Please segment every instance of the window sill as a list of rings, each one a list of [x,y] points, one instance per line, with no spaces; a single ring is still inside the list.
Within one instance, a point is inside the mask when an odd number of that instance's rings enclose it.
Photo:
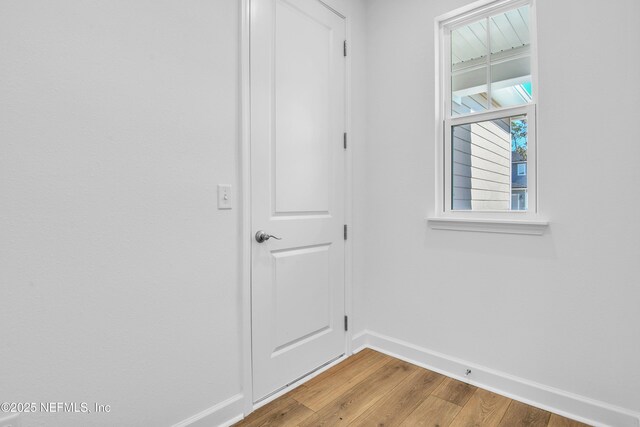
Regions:
[[[430,217],[426,219],[431,229],[442,230],[465,231],[478,232],[499,233],[529,235],[543,235],[550,223],[545,220],[521,220],[499,219],[479,219],[457,218],[435,217]]]

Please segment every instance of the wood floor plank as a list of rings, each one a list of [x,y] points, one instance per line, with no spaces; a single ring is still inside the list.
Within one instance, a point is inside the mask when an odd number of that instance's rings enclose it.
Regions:
[[[503,396],[481,389],[477,389],[473,395],[458,414],[450,425],[450,427],[491,427],[498,426],[506,411],[511,401],[511,400]]]
[[[339,373],[343,369],[351,367],[357,369],[362,366],[367,364],[370,359],[380,359],[384,358],[389,361],[389,357],[374,350],[366,348],[348,358],[306,382],[305,385],[309,387],[323,382],[328,378]]]
[[[328,375],[322,374],[322,379],[316,380],[319,376],[294,390],[290,394],[291,397],[313,410],[317,411],[324,407],[338,396],[346,392],[370,376],[377,370],[387,363],[395,359],[381,353],[371,350],[362,355],[356,363],[352,363]]]
[[[325,406],[314,415],[302,422],[299,426],[328,426],[347,425],[375,404],[406,378],[420,369],[416,366],[402,361],[393,359],[352,388],[336,398]]]
[[[401,425],[403,427],[447,427],[461,410],[461,407],[445,400],[443,400],[435,396],[431,395],[423,402],[405,419]]]
[[[547,427],[551,413],[517,401],[512,401],[500,423],[500,427]]]
[[[358,427],[379,426],[399,426],[405,418],[419,406],[444,379],[444,376],[434,372],[425,369],[421,369],[410,376],[393,389],[390,394],[383,398],[374,406],[357,418],[350,426]]]
[[[236,425],[243,427],[294,426],[339,426],[360,427],[366,426],[443,427],[589,427],[584,424],[530,406],[427,370],[372,350],[366,349],[331,368],[299,387],[258,409]]]
[[[292,398],[284,396],[260,408],[238,423],[233,426],[238,427],[249,427],[284,426],[297,425],[302,421],[310,417],[314,412]]]
[[[447,401],[462,407],[463,407],[476,391],[477,387],[465,383],[451,378],[446,378],[433,393],[433,395]]]
[[[583,423],[566,418],[556,414],[551,414],[549,422],[548,427],[589,427],[588,425]]]

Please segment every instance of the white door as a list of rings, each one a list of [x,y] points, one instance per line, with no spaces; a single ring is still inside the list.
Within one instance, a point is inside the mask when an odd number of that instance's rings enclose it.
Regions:
[[[251,200],[253,234],[261,230],[282,240],[272,238],[261,243],[253,239],[252,262],[252,344],[254,401],[259,401],[343,354],[345,350],[344,313],[344,197],[345,155],[343,145],[345,126],[345,59],[343,53],[345,21],[317,0],[251,0],[250,76],[251,80]]]

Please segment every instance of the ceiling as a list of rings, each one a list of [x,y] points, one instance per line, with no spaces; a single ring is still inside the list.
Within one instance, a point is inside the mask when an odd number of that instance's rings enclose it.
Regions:
[[[489,17],[490,36],[491,54],[507,51],[529,45],[530,41],[529,26],[529,5],[518,8]],[[453,30],[451,39],[452,45],[452,61],[453,65],[480,58],[486,57],[488,49],[487,19],[483,19]]]

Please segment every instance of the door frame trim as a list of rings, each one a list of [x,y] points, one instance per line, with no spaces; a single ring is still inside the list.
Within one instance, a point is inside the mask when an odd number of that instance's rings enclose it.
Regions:
[[[240,99],[239,160],[239,177],[241,195],[238,199],[241,205],[239,209],[240,219],[240,248],[241,320],[241,341],[242,363],[241,368],[242,378],[243,410],[245,417],[253,411],[252,350],[251,341],[252,337],[251,324],[251,213],[250,134],[251,125],[250,116],[250,0],[241,0],[240,9],[240,53],[239,57],[240,83],[239,93]]]
[[[238,159],[239,163],[238,178],[240,192],[239,201],[240,228],[239,233],[240,242],[239,246],[240,254],[239,266],[241,307],[241,344],[242,360],[241,367],[243,403],[243,409],[245,417],[259,406],[253,403],[252,335],[251,322],[251,264],[252,242],[251,217],[251,178],[250,145],[251,141],[250,68],[250,33],[251,21],[250,0],[240,0],[239,71],[240,75],[239,84],[240,113]],[[353,138],[351,134],[351,54],[346,56],[345,79],[345,128],[349,136],[349,145],[345,155],[345,221],[353,229],[353,176]],[[345,250],[345,313],[349,318],[349,329],[345,335],[345,354],[340,361],[352,354],[353,309],[352,298],[352,262],[353,238],[346,239]],[[351,25],[349,14],[333,0],[317,0],[345,19],[347,41],[351,39]]]

